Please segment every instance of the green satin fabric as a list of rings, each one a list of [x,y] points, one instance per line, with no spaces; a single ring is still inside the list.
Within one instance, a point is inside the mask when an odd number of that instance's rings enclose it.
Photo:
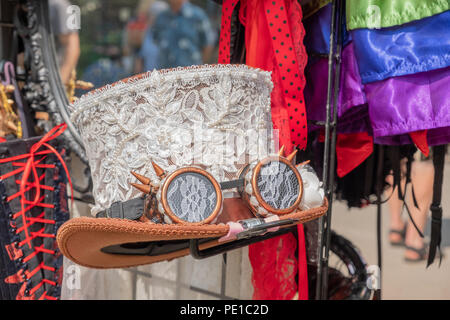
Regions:
[[[349,30],[361,28],[384,28],[399,25],[431,16],[441,13],[450,9],[450,0],[346,0],[346,13],[347,27]]]

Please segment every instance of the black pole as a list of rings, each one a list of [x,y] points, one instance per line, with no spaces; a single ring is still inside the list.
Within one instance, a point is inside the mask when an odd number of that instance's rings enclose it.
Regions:
[[[383,169],[384,149],[382,145],[380,145],[378,154],[376,184],[377,208],[377,223],[376,227],[377,243],[377,256],[379,272],[379,278],[377,279],[377,283],[379,286],[375,291],[374,296],[374,300],[381,300],[381,288],[382,252],[382,202],[381,198],[383,186]]]
[[[331,22],[330,33],[330,49],[328,57],[328,71],[327,94],[325,129],[325,134],[323,166],[323,173],[322,178],[326,195],[329,200],[329,208],[327,214],[319,219],[318,242],[318,250],[317,254],[318,258],[316,292],[316,300],[320,300],[327,297],[326,291],[323,286],[324,282],[324,278],[327,278],[327,274],[324,274],[324,261],[324,257],[329,255],[323,251],[328,251],[327,241],[329,237],[329,233],[327,232],[331,214],[333,185],[335,183],[329,179],[330,165],[330,153],[334,153],[336,151],[332,150],[331,151],[330,130],[332,126],[336,127],[336,122],[331,123],[331,103],[335,101],[333,94],[336,90],[333,91],[333,83],[336,83],[334,76],[336,56],[335,55],[335,43],[336,23],[341,24],[335,20],[337,20],[338,4],[340,7],[342,0],[333,0],[332,3]],[[337,111],[335,107],[333,111]]]
[[[377,284],[380,286],[375,289],[374,298],[374,300],[381,300],[381,279],[382,257],[382,253],[381,222],[382,221],[381,216],[382,211],[381,207],[381,203],[378,203],[377,206],[377,253],[378,267],[380,271],[379,276],[377,280]]]
[[[328,192],[327,196],[329,201],[329,209],[327,213],[324,228],[324,238],[325,246],[323,251],[322,274],[323,279],[322,282],[322,294],[321,292],[322,299],[326,299],[328,290],[328,264],[331,233],[331,225],[332,211],[335,171],[337,127],[337,113],[340,84],[341,57],[343,38],[343,34],[342,29],[343,25],[342,21],[344,6],[344,0],[339,0],[337,9],[338,15],[336,19],[337,27],[336,49],[335,60],[334,96],[333,107],[333,119],[331,125],[331,138],[329,171],[328,184]]]

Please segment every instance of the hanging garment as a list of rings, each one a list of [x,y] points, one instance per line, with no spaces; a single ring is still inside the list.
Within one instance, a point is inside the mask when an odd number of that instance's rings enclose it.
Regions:
[[[349,43],[342,51],[342,61],[340,77],[340,83],[337,112],[339,118],[345,117],[347,113],[353,112],[363,106],[367,101],[364,93],[363,88],[354,56],[354,51],[353,44]],[[304,91],[306,104],[307,115],[309,120],[321,121],[325,121],[326,115],[326,94],[328,78],[328,58],[321,58],[315,63],[308,65],[305,74],[306,74],[307,84]],[[346,132],[356,132],[367,131],[368,128],[360,122],[353,121],[355,123],[349,123],[350,126],[355,127],[361,126],[358,129],[346,127],[341,128]]]
[[[404,24],[412,21],[421,19],[441,13],[450,9],[450,2],[447,0],[433,0],[429,1],[419,0],[347,0],[346,4],[347,24],[349,30],[361,28],[384,28]]]
[[[446,127],[426,130],[426,140],[428,146],[436,146],[446,144],[448,144],[450,140],[450,127],[448,126]],[[390,136],[378,137],[374,139],[375,143],[386,145],[402,145],[414,143],[413,142],[410,135],[406,134]]]
[[[307,61],[307,56],[303,44],[304,30],[301,22],[301,9],[296,1],[270,1],[266,0],[261,2],[245,1],[224,1],[222,13],[222,23],[219,50],[219,63],[230,63],[230,27],[233,8],[239,3],[241,20],[245,27],[246,65],[271,71],[274,88],[271,95],[272,103],[272,118],[275,131],[279,131],[280,145],[285,145],[286,152],[290,152],[295,145],[304,150],[307,140],[306,114],[304,107],[303,90],[305,83],[303,71]],[[293,11],[291,3],[295,3],[297,11]],[[287,128],[290,133],[285,133]]]
[[[450,23],[450,10],[438,15],[409,23],[404,25],[377,30],[361,29],[355,30],[350,33],[353,40],[355,49],[355,53],[362,81],[364,84],[389,78],[434,70],[450,66],[450,33],[448,32]]]
[[[450,107],[450,93],[447,89],[450,84],[450,68],[446,68],[374,82],[362,86],[358,73],[352,43],[343,49],[340,87],[338,105],[338,132],[342,133],[361,132],[365,131],[374,135],[375,143],[393,145],[413,143],[407,133],[423,130],[427,130],[427,141],[430,146],[448,143],[450,139],[450,115],[448,111]],[[317,63],[308,67],[306,72],[307,82],[305,89],[305,99],[309,120],[324,121],[325,115],[326,98],[321,92],[327,88],[327,59],[320,59]],[[370,118],[365,119],[364,106],[367,102]],[[368,126],[366,120],[370,121]]]
[[[296,1],[265,1],[247,1],[246,30],[246,64],[273,71],[274,88],[272,94],[272,111],[278,110],[278,115],[287,113],[292,145],[299,145],[302,150],[306,145],[306,115],[304,107],[303,91],[305,80],[303,73],[307,59],[305,49],[302,44],[305,32],[301,23],[302,17],[301,8]],[[303,226],[298,226],[298,240],[291,234],[255,244],[249,247],[249,255],[253,269],[254,299],[292,299],[297,291],[300,300],[308,299],[308,289],[305,244]],[[261,52],[265,52],[268,56],[264,57]],[[271,272],[274,276],[268,277]]]
[[[339,176],[344,176],[360,164],[372,153],[373,147],[373,138],[367,133],[371,133],[371,129],[367,103],[354,57],[353,52],[353,46],[351,42],[342,50],[342,64],[340,76],[339,90],[337,106],[338,122],[337,132],[338,132],[336,149],[337,155],[337,172]],[[306,72],[307,82],[305,89],[305,99],[307,108],[307,112],[309,120],[325,121],[326,117],[326,96],[328,73],[328,58],[321,58],[315,63],[309,65]],[[309,128],[310,131],[322,128],[310,123]]]
[[[392,145],[417,143],[414,132],[428,130],[421,134],[429,146],[447,143],[450,139],[448,135],[450,122],[448,95],[446,88],[449,84],[449,71],[447,67],[425,72],[393,77],[384,80],[363,84],[359,75],[361,67],[357,62],[356,40],[354,40],[345,46],[342,52],[341,76],[338,105],[338,132],[343,133],[367,132],[374,135],[375,143]],[[308,65],[306,75],[308,80],[305,90],[308,118],[323,121],[325,117],[326,96],[320,93],[326,91],[328,63],[327,58],[321,58],[313,64]],[[307,27],[314,26],[325,28],[330,22],[330,14],[327,6],[308,19]],[[355,111],[367,102],[370,119],[370,124],[367,128],[365,122],[361,121],[363,114]],[[304,41],[308,50],[318,50],[317,41]],[[357,32],[381,32],[387,28],[379,31],[359,30],[352,32],[353,37]],[[315,30],[315,34],[325,42],[326,38],[319,31]],[[426,38],[415,34],[415,38]],[[366,43],[359,47],[369,47]],[[351,107],[354,113],[348,113]],[[438,19],[438,15],[430,19]],[[306,28],[307,34],[311,30]],[[306,40],[313,38],[306,36]]]
[[[338,176],[343,177],[368,157],[372,151],[372,143],[394,145],[415,143],[424,154],[428,155],[428,146],[445,143],[449,141],[448,111],[448,105],[445,88],[448,81],[446,68],[373,82],[363,85],[361,80],[353,42],[350,36],[343,40],[347,43],[342,51],[339,95],[337,103],[338,122],[337,151],[337,170]],[[328,58],[318,58],[310,61],[306,69],[307,84],[305,88],[305,97],[308,119],[318,121],[324,121],[326,110],[326,97],[323,93],[327,90],[328,68]],[[305,42],[308,52],[315,52],[324,53],[329,49],[327,33],[329,29],[331,15],[330,6],[326,6],[319,11],[305,22],[306,33]],[[309,131],[321,128],[310,124]],[[386,113],[386,108],[391,111]]]
[[[360,208],[377,201],[377,180],[378,182],[377,172],[380,172],[383,190],[388,186],[386,182],[386,177],[394,171],[394,175],[399,176],[400,172],[399,163],[400,159],[406,159],[410,165],[412,163],[414,154],[417,150],[415,146],[411,145],[399,146],[382,146],[375,144],[373,149],[373,153],[364,161],[344,176],[338,176],[336,182],[336,196],[338,200],[342,200],[346,202],[348,207]],[[380,155],[380,148],[383,148],[382,155],[383,156],[382,167],[378,169],[378,158]],[[398,181],[394,182],[397,186]]]
[[[439,69],[427,72],[391,78],[363,85],[359,78],[355,61],[352,42],[343,49],[340,87],[338,105],[338,133],[347,133],[366,132],[374,137],[374,142],[378,144],[391,145],[418,144],[413,135],[416,131],[423,131],[426,146],[422,150],[430,146],[450,143],[450,115],[448,111],[450,107],[450,93],[447,89],[450,84],[450,68]],[[307,85],[305,89],[305,99],[309,120],[324,121],[325,117],[326,97],[320,93],[327,89],[327,59],[320,59],[319,61],[306,69]],[[310,130],[318,129],[318,126],[310,125]]]
[[[352,43],[343,48],[342,57],[342,64],[338,106],[338,132],[345,133],[366,131],[374,136],[375,143],[391,145],[406,144],[412,143],[409,133],[421,130],[427,130],[427,141],[430,146],[450,143],[450,115],[448,111],[450,107],[450,92],[447,88],[450,84],[450,68],[443,68],[427,72],[391,78],[363,85],[360,80]],[[318,62],[307,68],[306,76],[308,81],[305,90],[305,98],[307,105],[307,112],[309,119],[320,121],[325,119],[326,96],[320,93],[327,89],[327,59],[320,59]],[[370,119],[370,126],[364,119],[364,110],[361,106],[367,102]]]
[[[399,162],[401,153],[406,151],[405,157],[411,160],[415,145],[427,157],[430,151],[429,146],[434,145],[433,150],[438,150],[439,158],[435,165],[436,171],[442,171],[443,161],[443,145],[450,143],[449,108],[447,89],[449,84],[448,71],[450,59],[450,38],[448,34],[448,27],[450,19],[450,10],[436,15],[399,26],[376,30],[360,29],[350,32],[355,50],[343,52],[343,55],[354,54],[355,64],[342,64],[344,74],[347,67],[358,68],[362,83],[353,82],[357,89],[361,88],[367,102],[375,143],[395,145],[391,147],[384,147],[390,155],[390,167],[394,173],[394,185],[398,185],[400,178]],[[337,156],[338,198],[347,199],[349,206],[359,207],[371,202],[366,197],[374,193],[373,165],[376,154],[372,154],[358,165],[352,168],[355,164],[355,150],[370,150],[370,140],[364,145],[364,131],[348,136],[338,133],[336,150]],[[441,228],[442,210],[440,206],[441,181],[434,185],[435,203],[431,208],[433,215],[433,224],[428,265],[432,263],[441,240]],[[383,167],[382,182],[388,172]],[[344,169],[340,163],[353,163]],[[312,44],[324,44],[320,40],[311,41]],[[320,85],[313,83],[315,87],[325,87],[324,82]],[[365,181],[365,186],[358,185],[357,181]],[[315,74],[316,82],[320,82],[320,78]],[[403,194],[399,194],[399,199],[404,199]],[[308,111],[308,97],[305,93]],[[339,99],[338,104],[344,103]],[[409,160],[409,171],[411,167]]]

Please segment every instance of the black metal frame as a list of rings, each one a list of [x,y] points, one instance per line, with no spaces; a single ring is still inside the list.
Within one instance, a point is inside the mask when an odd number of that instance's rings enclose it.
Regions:
[[[52,127],[66,122],[68,129],[63,133],[62,138],[69,149],[77,155],[84,165],[88,164],[81,136],[70,119],[70,113],[68,108],[69,102],[67,98],[65,88],[61,81],[58,66],[54,41],[54,36],[51,29],[49,14],[48,0],[2,0],[0,7],[0,13],[2,17],[9,13],[13,21],[7,21],[0,26],[11,29],[6,31],[2,30],[2,42],[8,41],[10,42],[22,40],[24,47],[25,64],[26,72],[23,80],[25,84],[22,90],[25,104],[36,111],[42,110],[47,111]],[[74,182],[74,189],[81,194],[84,202],[89,202],[92,183],[88,168],[85,172],[88,182],[87,186],[79,186]],[[4,57],[8,56],[16,60],[11,54],[9,47],[0,49]]]
[[[25,64],[29,69],[24,89],[24,95],[27,102],[33,109],[38,110],[44,108],[46,112],[50,115],[50,120],[55,126],[65,122],[69,128],[63,134],[63,138],[72,151],[74,151],[84,163],[88,163],[81,138],[77,130],[74,125],[70,120],[70,113],[68,109],[69,102],[66,95],[64,86],[61,81],[56,56],[55,45],[53,39],[53,35],[50,24],[48,2],[47,0],[19,0],[15,2],[22,5],[26,10],[26,19],[15,19],[14,24],[20,36],[25,44]]]
[[[332,0],[332,10],[330,40],[330,50],[328,56],[328,75],[327,92],[326,117],[324,125],[325,133],[323,168],[322,178],[325,192],[329,205],[327,213],[319,219],[318,241],[317,252],[318,257],[316,291],[316,300],[322,300],[327,298],[328,286],[328,264],[331,233],[331,224],[334,184],[337,125],[337,107],[340,79],[341,56],[343,39],[342,21],[344,14],[345,4],[345,0]]]
[[[378,282],[379,288],[375,290],[374,296],[374,300],[381,300],[381,287],[382,253],[382,236],[381,232],[382,224],[382,208],[381,206],[383,202],[382,199],[383,185],[382,180],[383,178],[382,165],[384,157],[384,150],[383,146],[380,146],[377,163],[376,187],[377,207],[377,221],[376,225],[377,247],[377,261],[380,272]]]
[[[270,232],[263,235],[257,236],[253,236],[234,241],[221,245],[213,247],[208,249],[200,250],[199,245],[199,239],[193,239],[189,241],[190,254],[196,259],[202,259],[206,258],[220,254],[226,253],[228,251],[244,247],[254,243],[262,241],[284,234],[291,232],[294,232],[295,227],[291,228],[284,228],[274,232]],[[264,228],[267,230],[268,226]]]

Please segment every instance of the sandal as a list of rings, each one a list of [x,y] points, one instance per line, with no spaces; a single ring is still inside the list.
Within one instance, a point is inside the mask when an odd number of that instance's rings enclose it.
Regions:
[[[408,246],[405,245],[405,249],[408,250],[412,251],[418,254],[418,257],[414,259],[406,257],[404,259],[405,261],[410,262],[418,262],[426,260],[428,256],[428,252],[427,247],[425,244],[424,246],[420,248],[416,248]]]
[[[389,234],[397,234],[401,236],[401,240],[399,241],[390,241],[390,245],[393,246],[403,246],[406,244],[404,243],[405,239],[407,225],[405,224],[404,228],[402,230],[392,229],[389,230]]]

